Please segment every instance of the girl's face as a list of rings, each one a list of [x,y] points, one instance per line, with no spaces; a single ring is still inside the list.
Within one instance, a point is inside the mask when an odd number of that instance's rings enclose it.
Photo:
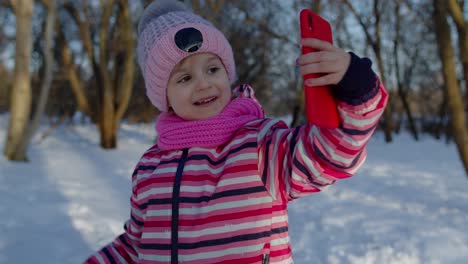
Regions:
[[[180,117],[186,120],[198,120],[210,118],[220,113],[231,100],[231,91],[230,82],[224,66],[218,56],[210,53],[200,53],[187,57],[175,66],[169,78],[167,92],[168,102],[173,111]]]

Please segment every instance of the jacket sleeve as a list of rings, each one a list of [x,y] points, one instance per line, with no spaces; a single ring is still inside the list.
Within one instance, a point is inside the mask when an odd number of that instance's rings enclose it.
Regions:
[[[136,180],[140,166],[138,164],[132,176],[132,180],[133,184],[132,193],[130,200],[131,209],[130,218],[124,225],[125,232],[117,237],[114,241],[107,245],[91,256],[84,262],[85,264],[106,263],[138,263],[138,257],[137,246],[141,238],[143,223],[143,218],[136,192]]]
[[[288,201],[319,191],[340,179],[348,178],[355,174],[366,158],[366,145],[377,126],[386,105],[388,96],[383,86],[376,75],[371,69],[371,62],[367,59],[362,59],[351,53],[351,63],[342,81],[333,90],[338,103],[338,109],[342,123],[338,129],[319,128],[310,124],[289,129],[283,122],[269,122],[260,129],[258,142],[259,160],[259,168],[262,179],[267,189],[275,199],[283,199]]]

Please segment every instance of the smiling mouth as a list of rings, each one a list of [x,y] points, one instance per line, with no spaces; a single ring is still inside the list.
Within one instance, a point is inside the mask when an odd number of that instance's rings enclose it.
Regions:
[[[200,106],[202,105],[206,105],[211,103],[217,99],[217,96],[215,96],[211,97],[205,98],[195,102],[194,105]]]

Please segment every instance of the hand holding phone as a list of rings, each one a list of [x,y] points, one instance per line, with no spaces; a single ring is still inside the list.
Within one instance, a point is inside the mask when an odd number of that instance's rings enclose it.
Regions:
[[[335,128],[339,127],[340,121],[335,99],[328,86],[319,86],[309,87],[305,85],[305,106],[306,116],[309,123],[322,127],[329,128]],[[333,43],[332,33],[330,24],[324,19],[308,9],[303,9],[300,13],[300,22],[301,38],[314,38]],[[307,79],[320,77],[321,74],[312,73],[304,75],[304,84]],[[303,46],[302,49],[302,54],[317,51],[309,47]]]

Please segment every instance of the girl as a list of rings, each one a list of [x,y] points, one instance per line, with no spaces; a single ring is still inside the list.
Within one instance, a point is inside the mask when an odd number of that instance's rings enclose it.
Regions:
[[[318,192],[335,181],[352,176],[364,162],[366,155],[365,147],[377,124],[387,102],[387,94],[371,68],[371,62],[317,39],[302,39],[301,44],[320,51],[300,56],[297,62],[302,75],[320,72],[325,76],[309,81],[308,85],[333,85],[333,91],[339,103],[341,127],[333,130],[307,125],[290,129],[281,121],[265,117],[262,109],[254,97],[253,88],[242,84],[231,92],[231,86],[236,77],[232,48],[223,34],[204,19],[190,12],[179,1],[157,0],[146,8],[138,26],[138,61],[144,77],[148,97],[161,112],[156,125],[158,143],[144,153],[132,176],[131,214],[123,234],[89,258],[87,263],[293,263],[288,232],[287,203],[297,198]]]

